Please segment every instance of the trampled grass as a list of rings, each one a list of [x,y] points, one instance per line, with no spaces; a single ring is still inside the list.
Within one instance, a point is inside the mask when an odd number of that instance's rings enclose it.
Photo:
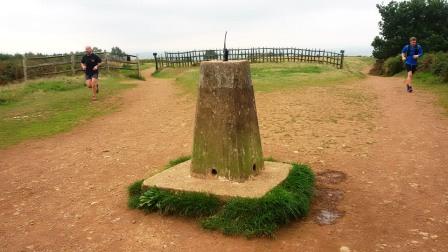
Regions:
[[[193,217],[200,217],[201,224],[205,229],[218,230],[228,235],[243,235],[247,237],[259,236],[273,237],[280,226],[286,224],[295,219],[302,218],[308,214],[314,189],[314,175],[309,167],[305,165],[293,164],[288,177],[279,185],[262,197],[256,199],[235,197],[225,202],[210,194],[193,192],[174,192],[157,188],[149,188],[146,192],[142,190],[142,180],[136,181],[128,187],[128,207],[137,208],[150,212],[157,212],[167,215],[177,215]],[[182,160],[186,158],[182,157],[175,160]]]
[[[44,137],[68,130],[77,125],[81,122],[89,119],[112,111],[118,107],[118,100],[110,99],[113,95],[121,90],[136,86],[133,84],[123,84],[123,78],[115,76],[102,76],[100,82],[100,88],[99,101],[92,103],[91,98],[91,90],[85,87],[83,78],[79,77],[60,77],[30,81],[27,83],[10,85],[0,88],[0,148],[6,147],[27,139]]]
[[[438,104],[442,106],[445,110],[445,114],[448,115],[448,83],[442,83],[438,77],[428,72],[417,72],[417,73],[414,78],[414,82],[413,85],[414,85],[416,89],[421,88],[422,88],[431,92],[435,94],[438,98]],[[404,73],[403,73],[399,75],[402,75],[404,79]]]
[[[340,70],[330,65],[303,63],[292,62],[278,63],[257,63],[251,64],[251,75],[255,91],[266,92],[294,88],[299,88],[313,86],[324,86],[347,82],[353,80],[360,79],[365,76],[363,70],[373,63],[372,59],[368,57],[345,57],[344,69]],[[183,88],[186,92],[195,94],[197,91],[197,87],[199,79],[199,67],[192,67],[188,68],[166,68],[154,74],[155,78],[162,78],[175,79],[176,83]]]
[[[203,220],[202,225],[205,229],[219,230],[228,235],[243,235],[247,237],[259,236],[272,237],[280,226],[288,223],[292,220],[306,216],[308,214],[314,189],[314,175],[310,169],[304,165],[294,164],[287,178],[278,186],[259,199],[239,198],[232,199],[226,204],[222,210],[215,215]]]

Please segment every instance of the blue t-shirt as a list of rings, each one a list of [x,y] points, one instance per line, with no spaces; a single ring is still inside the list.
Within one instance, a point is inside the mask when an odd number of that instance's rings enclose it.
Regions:
[[[423,51],[420,45],[415,46],[417,47],[413,47],[410,45],[405,45],[401,52],[406,54],[406,64],[413,65],[417,65],[417,59],[412,58],[414,57],[412,56],[417,55],[420,57],[423,55]],[[408,51],[408,47],[409,49],[409,54]]]

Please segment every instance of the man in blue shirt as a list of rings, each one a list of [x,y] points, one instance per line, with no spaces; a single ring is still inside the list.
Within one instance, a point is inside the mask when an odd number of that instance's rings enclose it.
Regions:
[[[407,72],[407,77],[405,81],[407,90],[408,92],[412,92],[413,91],[412,84],[412,78],[417,68],[417,59],[423,55],[423,51],[420,45],[417,44],[417,40],[415,37],[411,37],[409,41],[411,42],[408,45],[404,46],[402,50],[402,59],[405,63]]]

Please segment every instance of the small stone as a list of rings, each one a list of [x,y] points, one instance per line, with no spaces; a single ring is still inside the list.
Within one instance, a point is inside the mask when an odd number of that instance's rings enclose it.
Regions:
[[[420,242],[413,240],[410,242],[413,244],[418,244]]]
[[[438,235],[431,235],[431,237],[430,235],[431,239],[437,239],[438,237]]]
[[[132,220],[132,224],[135,224],[136,222],[136,220]]]
[[[350,252],[351,251],[349,247],[345,246],[341,246],[340,248],[340,252]]]

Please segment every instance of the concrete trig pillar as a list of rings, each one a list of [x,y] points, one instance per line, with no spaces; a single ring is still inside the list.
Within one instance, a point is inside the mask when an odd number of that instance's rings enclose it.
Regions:
[[[195,123],[191,175],[197,177],[224,177],[230,180],[242,182],[251,176],[259,173],[264,167],[260,136],[253,88],[250,75],[250,66],[248,61],[207,61],[200,64],[200,79]]]

